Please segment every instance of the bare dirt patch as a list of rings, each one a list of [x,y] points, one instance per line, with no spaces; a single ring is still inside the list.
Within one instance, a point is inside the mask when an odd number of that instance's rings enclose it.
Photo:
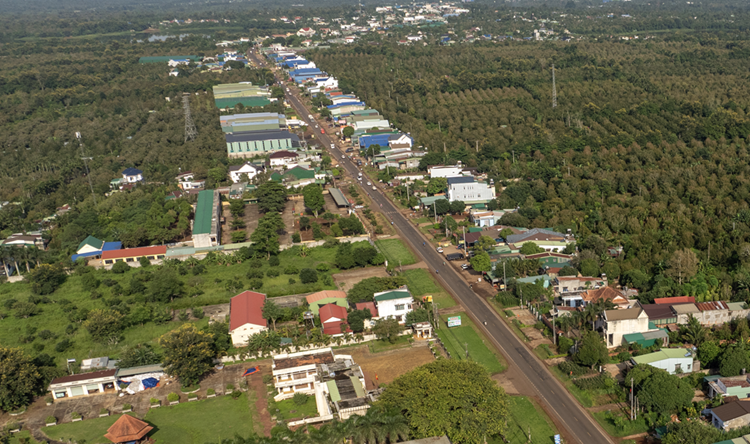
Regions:
[[[434,357],[428,347],[423,346],[407,348],[372,354],[367,346],[361,346],[345,352],[352,355],[354,362],[360,365],[365,375],[367,390],[376,389],[379,383],[390,383],[397,377],[421,365],[434,361]]]
[[[203,307],[204,314],[210,318],[213,322],[225,322],[229,315],[230,303],[220,304],[207,306]]]
[[[386,271],[383,267],[368,267],[366,268],[350,270],[345,272],[334,274],[332,276],[340,291],[348,291],[357,283],[364,279],[372,277],[387,277],[388,275]]]
[[[336,214],[343,217],[348,217],[348,212],[347,208],[339,208],[336,204],[333,198],[330,194],[324,194],[325,206],[325,211],[331,212],[332,214]]]

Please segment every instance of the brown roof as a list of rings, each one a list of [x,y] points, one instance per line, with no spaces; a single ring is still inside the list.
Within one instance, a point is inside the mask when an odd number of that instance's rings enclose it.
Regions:
[[[245,291],[230,299],[230,332],[246,324],[258,325],[263,327],[267,327],[267,322],[262,315],[262,309],[266,299],[266,295],[264,294],[251,291]]]
[[[136,441],[146,436],[153,428],[145,422],[127,414],[123,414],[107,431],[108,433],[103,436],[114,443],[122,443]]]
[[[675,297],[655,298],[654,301],[655,304],[671,304],[690,303],[695,303],[695,298],[691,296],[677,296]]]
[[[326,290],[322,291],[308,295],[306,299],[309,304],[328,298],[341,298],[346,299],[346,293],[342,291],[336,291]]]
[[[274,360],[275,370],[280,370],[314,364],[326,364],[333,363],[335,359],[331,351],[326,353],[318,353],[289,358],[276,359]]]
[[[377,318],[379,317],[377,308],[376,307],[374,302],[360,302],[356,303],[356,309],[359,310],[369,309],[371,314],[373,318]]]
[[[713,409],[712,413],[724,422],[741,417],[750,413],[750,401],[737,401],[735,402],[727,403]]]
[[[728,310],[729,308],[725,301],[719,301],[717,302],[701,302],[695,304],[701,312],[705,311],[720,310]]]
[[[608,321],[612,321],[632,319],[637,319],[641,313],[642,309],[638,307],[634,308],[627,309],[605,310],[605,317]]]
[[[661,319],[674,318],[675,314],[673,313],[671,305],[663,304],[646,304],[641,306],[648,316],[650,320],[657,320]]]
[[[582,299],[590,302],[594,302],[600,300],[608,300],[613,301],[617,298],[621,298],[625,299],[621,292],[611,287],[602,287],[598,289],[592,290],[588,290],[581,293]]]
[[[750,383],[746,380],[748,379],[730,379],[720,378],[719,380],[727,387],[739,387],[750,388]]]
[[[70,375],[57,378],[51,381],[51,384],[59,384],[79,381],[83,381],[93,379],[110,377],[114,377],[118,369],[112,369],[110,370],[106,370],[88,373]]]

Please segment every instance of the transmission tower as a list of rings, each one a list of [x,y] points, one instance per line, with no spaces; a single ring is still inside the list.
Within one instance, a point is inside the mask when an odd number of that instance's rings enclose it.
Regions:
[[[197,130],[191,116],[189,101],[189,93],[183,93],[183,108],[185,116],[185,142],[193,141],[197,136]]]
[[[88,161],[94,159],[91,157],[87,157],[84,150],[84,144],[83,146],[82,136],[80,132],[76,132],[75,135],[79,142],[82,157],[80,158],[83,160],[86,172],[86,174],[92,195],[94,205],[96,205],[96,196],[93,187],[89,169],[88,166]]]
[[[555,75],[555,71],[554,64],[552,64],[552,107],[555,108],[557,107],[557,95],[556,90]]]

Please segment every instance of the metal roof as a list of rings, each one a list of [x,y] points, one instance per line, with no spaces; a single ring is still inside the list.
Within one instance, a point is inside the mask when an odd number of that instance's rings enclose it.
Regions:
[[[207,234],[211,233],[214,207],[214,190],[204,190],[199,193],[195,213],[193,229],[193,235],[200,234]]]
[[[275,130],[271,130],[269,131],[259,131],[231,134],[229,133],[225,134],[225,139],[227,143],[256,141],[273,140],[290,139],[293,141],[300,141],[298,136],[287,131]]]
[[[330,188],[329,193],[334,200],[337,205],[340,206],[349,206],[349,203],[343,193],[337,188]]]
[[[118,369],[116,376],[119,378],[137,375],[140,374],[150,373],[163,372],[164,370],[160,364],[153,364],[151,365],[147,365],[125,368]]]
[[[633,357],[632,360],[638,364],[652,364],[652,363],[668,359],[674,359],[690,357],[692,356],[689,349],[679,348],[677,349],[662,349],[656,352]]]
[[[473,176],[458,176],[456,177],[451,177],[447,178],[447,182],[448,186],[455,184],[473,183],[475,180]]]

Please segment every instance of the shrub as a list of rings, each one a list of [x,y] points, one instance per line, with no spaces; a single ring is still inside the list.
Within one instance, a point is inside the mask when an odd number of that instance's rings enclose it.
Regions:
[[[67,350],[73,346],[73,342],[66,338],[56,344],[55,349],[56,352],[61,353]]]
[[[99,291],[93,290],[95,291],[91,291],[90,295],[90,299],[93,300],[101,299],[102,295]]]
[[[511,292],[499,292],[496,296],[496,301],[503,305],[505,307],[509,307],[516,306],[520,304],[520,299],[516,298]]]
[[[307,404],[308,397],[309,396],[299,392],[294,394],[292,399],[294,404],[300,406]]]
[[[299,274],[300,280],[303,284],[314,283],[318,281],[318,275],[316,270],[309,268],[303,268]]]
[[[197,308],[192,309],[192,315],[197,319],[203,319],[205,316],[205,314],[202,308],[199,307]]]
[[[279,269],[277,268],[271,268],[267,270],[266,275],[269,277],[276,277],[280,275],[281,273]]]
[[[38,335],[41,339],[46,340],[55,338],[57,336],[51,331],[46,329],[41,331],[40,331]]]
[[[264,374],[262,378],[262,382],[265,384],[271,384],[273,381],[273,376],[270,374]]]
[[[189,320],[189,316],[190,317],[186,309],[184,309],[180,311],[178,316],[179,320],[184,322]]]
[[[560,371],[567,375],[571,375],[571,371],[573,377],[576,377],[592,373],[594,371],[589,368],[582,366],[570,361],[564,361],[559,364],[558,367]]]
[[[57,420],[55,416],[47,416],[45,420],[47,424],[57,423]]]
[[[250,279],[249,283],[248,281],[248,285],[252,290],[256,290],[259,289],[263,286],[263,280],[258,278],[254,278],[256,279]]]
[[[276,267],[280,265],[280,258],[277,256],[271,256],[268,261],[270,266],[272,267]]]
[[[207,395],[214,395],[216,393],[214,389],[213,388],[209,388],[207,391]]]
[[[99,415],[108,414],[109,412],[107,408],[102,408],[99,413],[101,414]]]
[[[45,401],[47,404],[51,404],[55,401],[54,400],[51,396],[47,396],[46,398],[45,396]]]
[[[71,414],[71,418],[74,419],[80,419],[82,417],[80,413],[76,412],[72,412]]]
[[[297,281],[293,278],[289,278],[288,282],[291,286],[292,285],[296,284]]]
[[[295,275],[299,273],[299,269],[295,266],[293,265],[289,265],[284,268],[284,274],[289,275]]]
[[[301,238],[300,234],[295,232],[295,233],[292,234],[292,241],[293,243],[297,243],[301,242]]]
[[[252,268],[247,272],[246,277],[249,279],[262,279],[264,276],[263,270],[259,267],[257,268]]]
[[[326,272],[330,270],[330,267],[328,263],[321,263],[317,265],[316,270],[320,272]]]
[[[159,402],[158,398],[152,397],[150,399],[150,404],[158,404]]]
[[[131,268],[127,263],[123,262],[118,262],[113,265],[111,271],[114,273],[118,274],[122,274],[128,272]]]
[[[235,387],[232,383],[226,385],[226,390],[228,391],[232,391],[236,388]]]
[[[20,422],[16,421],[12,421],[12,422],[7,423],[4,428],[5,431],[18,430],[22,427],[21,426]]]
[[[188,399],[194,399],[198,397],[197,393],[192,393],[188,394]]]
[[[173,402],[177,401],[179,400],[179,396],[177,393],[173,392],[172,392],[168,394],[167,398],[170,403]]]
[[[593,377],[587,378],[579,378],[574,381],[574,385],[580,389],[585,390],[595,390],[606,389],[611,388],[614,384],[614,382],[609,374],[605,372]]]
[[[241,396],[242,392],[236,390],[231,393],[232,398],[235,399],[239,398]]]
[[[123,405],[123,410],[132,410],[132,405],[128,403],[127,403]]]
[[[248,264],[250,269],[258,269],[262,268],[263,264],[261,260],[259,259],[253,259],[248,262]]]

